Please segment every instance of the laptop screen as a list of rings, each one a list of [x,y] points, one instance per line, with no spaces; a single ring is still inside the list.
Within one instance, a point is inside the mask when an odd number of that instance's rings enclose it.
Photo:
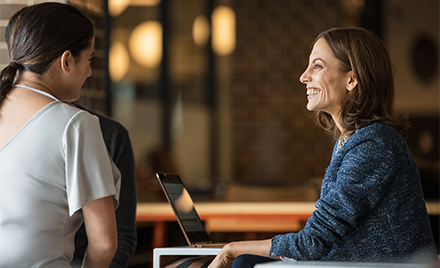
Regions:
[[[186,238],[190,244],[204,242],[210,242],[209,237],[194,207],[194,204],[192,199],[180,178],[178,174],[166,174],[158,173],[157,176],[162,187],[173,209],[179,223]]]

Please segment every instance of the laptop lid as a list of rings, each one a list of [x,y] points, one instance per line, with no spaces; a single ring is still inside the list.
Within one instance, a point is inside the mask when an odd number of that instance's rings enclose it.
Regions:
[[[194,204],[192,199],[178,174],[174,174],[156,173],[156,176],[171,206],[179,224],[185,237],[185,238],[190,246],[194,246],[198,244],[207,244],[211,243],[209,236],[204,227],[194,207]]]

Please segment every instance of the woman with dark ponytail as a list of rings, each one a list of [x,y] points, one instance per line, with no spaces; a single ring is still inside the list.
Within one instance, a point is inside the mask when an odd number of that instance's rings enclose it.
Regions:
[[[79,98],[82,85],[91,74],[90,62],[94,54],[94,39],[93,23],[73,6],[53,2],[24,7],[13,16],[6,27],[5,36],[11,61],[0,73],[0,185],[0,267],[69,267],[74,253],[74,235],[84,221],[87,230],[88,246],[82,267],[108,267],[117,248],[117,236],[114,210],[118,205],[120,182],[120,173],[109,156],[104,143],[97,117],[66,103]]]

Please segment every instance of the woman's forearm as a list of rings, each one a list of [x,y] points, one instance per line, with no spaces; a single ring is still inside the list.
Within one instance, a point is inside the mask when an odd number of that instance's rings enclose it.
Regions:
[[[83,268],[93,268],[108,267],[110,264],[116,251],[118,241],[115,215],[113,201],[113,197],[111,196],[87,202],[82,208],[86,232],[88,240],[88,244],[83,264]]]
[[[85,255],[83,264],[83,268],[95,268],[108,267],[110,264],[116,251],[117,245],[117,240],[116,243],[111,243],[107,245],[94,245],[89,243]]]
[[[245,254],[251,254],[263,256],[269,256],[271,248],[271,239],[266,239],[268,240],[247,241],[234,242],[227,244],[211,263],[209,268],[219,268],[230,267],[234,259],[240,255]]]
[[[271,247],[271,239],[266,239],[268,240],[246,241],[232,242],[225,246],[225,250],[229,257],[235,258],[240,255],[245,254],[251,254],[263,256],[269,256]]]

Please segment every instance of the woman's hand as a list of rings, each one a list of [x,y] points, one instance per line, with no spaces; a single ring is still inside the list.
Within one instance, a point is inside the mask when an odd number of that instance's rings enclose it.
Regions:
[[[232,263],[237,256],[244,254],[251,254],[263,256],[269,256],[271,247],[271,239],[266,239],[268,240],[248,241],[233,242],[224,246],[224,247],[207,268],[224,268],[231,267]]]
[[[231,267],[232,263],[235,258],[236,257],[233,257],[229,251],[229,248],[231,244],[226,244],[220,252],[214,259],[208,267],[209,268],[222,268]]]

